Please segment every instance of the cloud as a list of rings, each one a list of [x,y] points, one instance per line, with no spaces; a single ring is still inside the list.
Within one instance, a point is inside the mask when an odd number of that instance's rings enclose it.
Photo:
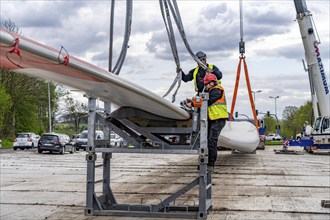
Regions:
[[[291,59],[295,59],[301,61],[302,58],[304,53],[303,45],[298,43],[294,43],[296,44],[285,45],[287,46],[281,46],[275,49],[266,49],[256,50],[256,53],[259,54],[263,54],[263,56],[276,57],[281,57]]]
[[[233,52],[238,50],[238,43],[240,40],[239,11],[228,7],[229,3],[220,3],[208,5],[200,10],[200,14],[196,15],[197,19],[195,26],[185,26],[186,33],[188,41],[195,51],[201,50],[206,51],[211,54],[215,53],[223,57],[231,55]],[[289,32],[292,19],[289,14],[283,15],[280,11],[276,9],[274,4],[270,7],[265,8],[260,6],[261,4],[256,3],[249,5],[251,7],[244,14],[244,38],[247,41],[254,41],[264,37],[268,37],[274,35],[284,34]],[[153,32],[152,36],[147,43],[148,52],[156,54],[156,57],[162,59],[167,60],[172,59],[171,51],[166,31],[162,29],[161,31]],[[185,46],[182,42],[180,35],[176,35],[178,51],[186,51]],[[189,56],[183,56],[182,60],[192,59]]]
[[[257,107],[261,110],[269,110],[273,108],[274,100],[268,99],[269,95],[280,95],[278,102],[278,114],[284,106],[293,105],[298,106],[310,99],[308,78],[302,67],[301,59],[305,57],[298,24],[294,21],[296,14],[293,1],[282,1],[243,1],[243,31],[251,83],[253,89],[262,89],[262,93],[257,94]],[[0,1],[0,19],[10,19],[22,29],[22,34],[32,39],[58,49],[63,45],[68,51],[71,56],[75,56],[99,66],[107,69],[109,52],[110,1],[95,0],[97,1],[18,1]],[[207,53],[208,61],[218,66],[224,74],[223,82],[226,87],[228,102],[230,102],[234,85],[239,54],[238,45],[240,38],[239,1],[178,1],[179,8],[187,39],[194,52],[201,50]],[[133,14],[131,35],[125,61],[120,74],[124,78],[160,94],[164,94],[176,76],[174,60],[165,28],[160,12],[158,1],[133,1]],[[329,1],[316,0],[307,2],[308,8],[312,11],[316,26],[322,42],[319,46],[323,63],[329,77],[329,6]],[[116,1],[112,60],[114,65],[121,50],[124,34],[126,11],[126,1]],[[181,67],[187,72],[196,65],[178,34],[177,28],[173,21]],[[246,94],[245,82],[241,80],[239,96],[241,102],[237,104],[241,111],[248,111],[249,103]],[[193,83],[182,83],[178,97],[184,98],[194,95]]]

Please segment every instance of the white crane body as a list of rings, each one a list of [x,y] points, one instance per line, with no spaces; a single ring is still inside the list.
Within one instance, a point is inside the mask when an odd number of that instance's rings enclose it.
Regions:
[[[307,64],[312,97],[313,109],[315,120],[311,134],[313,141],[313,146],[309,146],[306,150],[310,152],[316,151],[321,149],[328,150],[330,149],[330,97],[329,86],[320,54],[318,45],[321,43],[317,38],[315,25],[313,25],[312,14],[307,10],[306,0],[294,0],[297,16],[296,18],[298,22],[305,52],[305,57]]]

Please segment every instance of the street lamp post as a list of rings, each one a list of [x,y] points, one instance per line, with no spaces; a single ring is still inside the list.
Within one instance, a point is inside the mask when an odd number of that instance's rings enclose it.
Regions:
[[[279,128],[278,130],[278,125],[277,110],[276,99],[280,97],[279,96],[273,97],[274,96],[270,96],[268,97],[274,99],[275,103],[275,110],[276,124],[276,128],[278,133],[280,133]]]
[[[50,82],[48,82],[48,114],[49,118],[48,116],[49,120],[49,132],[52,132],[52,128],[51,117],[51,103],[50,88]]]
[[[262,90],[259,90],[255,91],[251,91],[253,94],[253,98],[255,104],[255,93],[259,93],[263,91]]]
[[[273,97],[274,96],[269,96],[269,98],[271,98],[275,100],[275,115],[277,118],[277,110],[276,99],[280,97],[279,96]]]

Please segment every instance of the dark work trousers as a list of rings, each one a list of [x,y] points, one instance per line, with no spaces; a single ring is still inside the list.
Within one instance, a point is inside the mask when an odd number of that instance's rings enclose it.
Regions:
[[[208,164],[210,166],[214,166],[215,162],[217,158],[217,144],[219,135],[221,131],[225,125],[226,121],[226,119],[219,119],[217,120],[208,120],[208,149],[209,153]]]

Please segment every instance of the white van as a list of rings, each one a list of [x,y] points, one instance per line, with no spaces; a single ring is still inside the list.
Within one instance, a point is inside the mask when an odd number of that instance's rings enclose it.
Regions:
[[[85,150],[86,152],[86,148],[88,139],[88,130],[84,130],[84,131],[80,133],[76,140],[75,145],[76,150],[79,151],[81,149]],[[103,131],[99,130],[95,130],[95,139],[104,139],[104,135]]]

